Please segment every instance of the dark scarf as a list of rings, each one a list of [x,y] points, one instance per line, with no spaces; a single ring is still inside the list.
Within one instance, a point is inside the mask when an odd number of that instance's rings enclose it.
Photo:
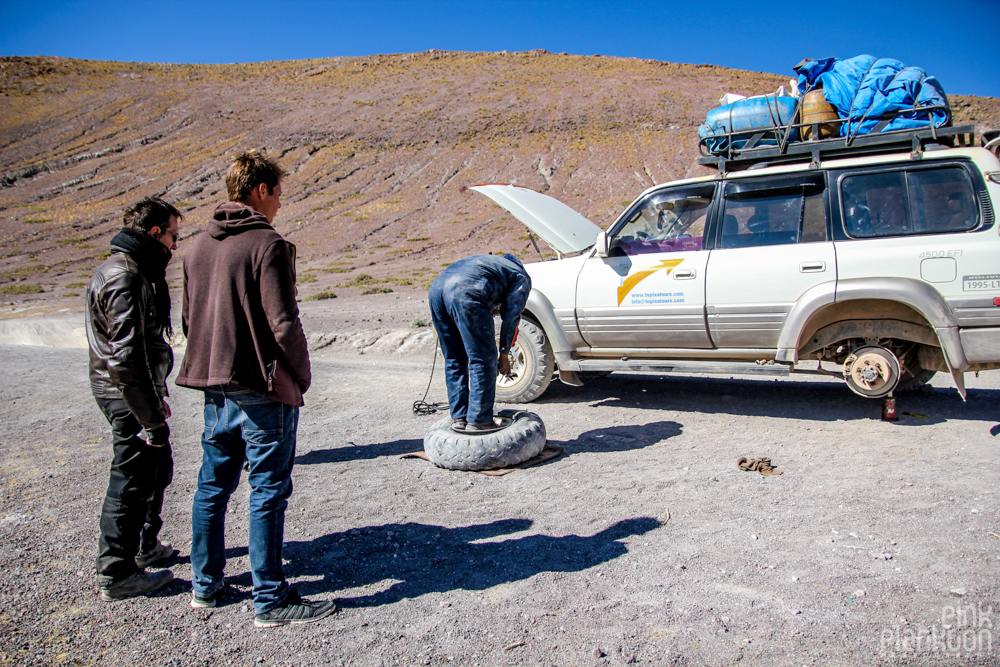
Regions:
[[[124,227],[110,242],[112,247],[121,249],[135,260],[140,270],[153,287],[157,318],[157,324],[162,327],[168,337],[173,333],[170,321],[170,300],[165,275],[167,265],[172,255],[171,251],[147,233]]]

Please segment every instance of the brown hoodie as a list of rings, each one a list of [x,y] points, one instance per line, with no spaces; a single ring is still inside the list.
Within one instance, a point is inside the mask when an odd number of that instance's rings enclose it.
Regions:
[[[297,407],[303,405],[302,397],[312,382],[307,345],[295,299],[295,275],[290,246],[260,213],[240,202],[227,202],[217,208],[205,234],[199,235],[184,261],[183,330],[187,338],[187,348],[176,382],[180,386],[195,388],[226,386],[248,389],[274,400]]]

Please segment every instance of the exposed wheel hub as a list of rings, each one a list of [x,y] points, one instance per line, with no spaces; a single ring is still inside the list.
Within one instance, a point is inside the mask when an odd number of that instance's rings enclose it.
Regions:
[[[525,357],[524,350],[516,343],[511,347],[510,354],[511,363],[509,376],[497,375],[497,387],[509,387],[518,383],[525,372],[527,364]]]
[[[900,381],[900,364],[895,355],[888,349],[877,346],[865,346],[857,350],[845,360],[843,373],[846,381],[851,390],[860,395],[873,398],[883,397],[891,393]]]
[[[858,366],[864,366],[854,372],[858,379],[870,387],[877,381],[881,381],[886,374],[886,369],[877,361],[871,362],[867,361],[858,364]]]

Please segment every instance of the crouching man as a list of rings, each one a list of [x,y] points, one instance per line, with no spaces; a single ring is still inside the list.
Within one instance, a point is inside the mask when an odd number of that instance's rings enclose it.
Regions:
[[[454,428],[469,431],[487,431],[496,429],[493,415],[497,374],[510,374],[510,351],[521,315],[531,289],[530,280],[521,262],[512,254],[502,256],[476,255],[464,258],[451,265],[434,280],[429,291],[429,305],[445,363],[445,371],[450,410]],[[493,311],[498,308],[502,319],[499,344],[495,340]]]
[[[111,256],[95,271],[87,289],[86,327],[89,349],[92,394],[112,427],[113,451],[109,483],[101,514],[97,573],[101,598],[107,601],[156,591],[174,578],[170,569],[147,574],[145,567],[173,556],[176,550],[158,540],[165,489],[172,481],[173,465],[167,421],[170,415],[165,381],[173,366],[173,352],[163,336],[170,331],[170,301],[164,272],[176,246],[181,215],[176,208],[159,199],[149,197],[128,208],[123,215],[124,227],[110,242]]]
[[[287,500],[291,494],[299,408],[311,381],[309,353],[295,298],[294,249],[271,225],[280,207],[282,169],[264,153],[253,151],[240,154],[226,171],[228,202],[220,205],[184,260],[183,327],[189,340],[176,384],[204,391],[203,459],[192,509],[192,608],[214,607],[225,590],[225,516],[230,495],[238,485],[244,458],[249,464],[249,555],[252,573],[255,626],[266,627],[315,621],[336,612],[336,603],[306,601],[285,579],[282,563],[283,533]]]

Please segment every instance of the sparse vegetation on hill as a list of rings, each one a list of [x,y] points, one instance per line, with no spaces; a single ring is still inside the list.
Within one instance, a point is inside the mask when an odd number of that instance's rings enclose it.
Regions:
[[[41,280],[66,283],[97,264],[119,223],[121,208],[144,195],[161,195],[184,211],[180,254],[226,195],[222,175],[232,153],[259,146],[279,156],[289,172],[276,228],[299,247],[300,275],[312,275],[319,290],[343,283],[337,275],[344,258],[383,282],[422,288],[438,269],[416,282],[389,278],[421,268],[438,267],[469,253],[511,250],[525,257],[538,257],[519,223],[483,197],[459,193],[459,186],[479,182],[515,182],[556,196],[598,224],[607,224],[636,193],[652,184],[703,172],[697,165],[696,129],[722,93],[759,94],[786,84],[788,76],[644,60],[551,54],[541,51],[514,53],[435,52],[236,65],[174,65],[85,61],[54,58],[0,57],[0,283],[21,280],[31,260],[42,260]],[[1000,99],[954,96],[955,123],[974,123],[981,129],[1000,126]],[[48,290],[34,298],[56,298],[61,293]],[[179,277],[179,262],[173,263],[169,277]],[[356,280],[354,290],[372,287]],[[790,54],[790,65],[803,54]]]

